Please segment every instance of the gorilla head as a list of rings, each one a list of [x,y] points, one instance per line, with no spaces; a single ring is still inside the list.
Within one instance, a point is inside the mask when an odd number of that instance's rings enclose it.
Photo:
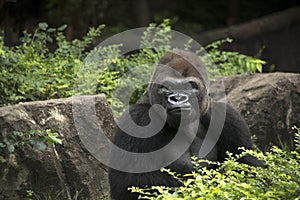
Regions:
[[[149,87],[147,93],[148,98],[151,105],[158,104],[165,108],[165,112],[159,112],[161,116],[166,117],[168,125],[173,128],[178,128],[181,123],[188,124],[197,119],[206,113],[209,107],[208,84],[208,77],[204,69],[205,69],[198,56],[190,52],[180,50],[176,50],[169,53],[164,56],[159,63],[154,73]]]

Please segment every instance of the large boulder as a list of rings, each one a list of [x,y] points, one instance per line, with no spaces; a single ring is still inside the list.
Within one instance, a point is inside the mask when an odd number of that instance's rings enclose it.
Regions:
[[[76,126],[74,118],[74,105],[80,106],[83,102],[90,100],[95,100],[98,123],[107,137],[111,137],[115,125],[110,107],[106,100],[104,95],[98,95],[96,96],[85,96],[78,98],[72,98],[26,103],[0,108],[0,143],[9,134],[13,131],[27,132],[31,130],[42,130],[51,129],[51,131],[59,133],[59,138],[62,139],[62,145],[48,146],[45,152],[38,151],[34,148],[19,145],[12,154],[7,153],[6,149],[0,147],[0,155],[8,160],[4,163],[0,164],[0,199],[24,199],[32,190],[34,199],[45,199],[50,196],[54,199],[97,199],[101,200],[107,197],[109,189],[107,182],[107,168],[91,155],[87,150],[79,137],[77,129],[81,127]],[[91,126],[94,126],[89,122]]]
[[[227,101],[240,111],[244,117],[250,128],[251,134],[255,135],[256,143],[261,150],[266,151],[273,145],[284,147],[293,147],[294,132],[291,128],[295,125],[300,127],[300,74],[286,73],[269,73],[267,74],[254,74],[231,76],[222,78],[225,88]],[[216,84],[212,84],[212,96],[214,96],[218,99]]]

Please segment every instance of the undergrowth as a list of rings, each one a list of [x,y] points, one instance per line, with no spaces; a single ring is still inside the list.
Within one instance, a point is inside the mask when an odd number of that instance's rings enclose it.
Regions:
[[[183,186],[174,188],[170,187],[156,186],[144,189],[133,187],[129,190],[139,193],[141,198],[153,200],[196,200],[235,199],[252,200],[256,199],[263,200],[275,199],[290,200],[300,200],[300,128],[292,127],[296,130],[295,139],[296,148],[292,151],[284,150],[274,146],[269,152],[263,153],[256,150],[248,150],[242,149],[243,153],[239,155],[233,155],[228,152],[228,158],[223,162],[208,162],[217,165],[217,169],[199,168],[199,162],[204,162],[194,158],[195,171],[193,173],[184,175],[177,174],[167,169],[162,170],[181,182]],[[246,155],[251,155],[256,157],[265,163],[266,167],[255,167],[244,164],[238,163],[237,160]]]

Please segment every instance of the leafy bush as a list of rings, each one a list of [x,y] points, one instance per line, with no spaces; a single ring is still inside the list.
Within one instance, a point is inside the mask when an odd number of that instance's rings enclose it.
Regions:
[[[0,38],[0,91],[1,95],[0,100],[0,105],[14,104],[23,101],[30,101],[43,100],[70,96],[74,94],[73,88],[77,70],[81,65],[81,61],[86,55],[85,49],[92,41],[96,36],[100,35],[103,25],[96,28],[91,28],[85,37],[81,40],[76,39],[71,42],[67,41],[62,31],[67,27],[65,25],[58,28],[48,28],[48,24],[40,23],[38,27],[33,34],[24,32],[24,36],[20,39],[21,44],[11,48],[4,46],[3,38]],[[50,45],[56,45],[54,52],[50,50]]]
[[[148,189],[144,189],[133,187],[130,191],[140,193],[140,196],[146,199],[150,199],[157,200],[161,199],[172,200],[182,200],[195,199],[199,200],[232,199],[291,199],[300,199],[300,128],[293,127],[297,131],[295,139],[296,147],[295,151],[286,151],[274,146],[270,152],[263,153],[256,151],[243,149],[243,153],[239,155],[233,155],[228,152],[228,159],[222,163],[216,162],[209,162],[218,166],[218,169],[213,169],[199,168],[199,161],[194,160],[195,172],[190,174],[182,175],[177,174],[166,169],[162,170],[182,182],[183,186],[176,188],[158,186],[154,186]],[[237,160],[246,155],[252,155],[263,161],[267,165],[264,168],[245,165],[237,162]]]
[[[238,74],[242,74],[251,72],[255,72],[257,71],[261,73],[263,67],[266,63],[265,61],[249,56],[244,55],[237,52],[233,52],[221,51],[219,49],[220,45],[224,43],[231,43],[233,40],[229,38],[225,38],[227,39],[220,40],[212,43],[206,46],[205,48],[208,52],[208,54],[211,59],[217,66],[216,71],[217,69],[217,74],[225,76]],[[214,74],[214,71],[210,71],[211,74]]]
[[[171,29],[169,20],[164,20],[160,25],[150,24],[141,39],[140,51],[127,57],[119,54],[122,44],[111,45],[106,47],[98,47],[89,52],[87,49],[94,39],[101,34],[104,27],[103,24],[96,28],[91,28],[85,37],[81,40],[75,39],[68,42],[63,34],[66,25],[56,28],[49,28],[46,23],[40,23],[33,33],[24,32],[24,36],[20,40],[20,44],[13,47],[6,47],[2,38],[0,36],[0,105],[5,105],[14,104],[25,101],[33,101],[67,97],[78,94],[86,94],[105,93],[109,102],[119,108],[123,106],[121,100],[112,101],[113,93],[115,86],[119,84],[122,88],[137,86],[136,91],[129,102],[133,103],[138,99],[146,85],[142,83],[145,79],[149,79],[150,72],[154,67],[148,63],[156,64],[167,51],[172,50],[171,45]],[[228,39],[209,44],[205,49],[208,51],[210,58],[204,59],[208,66],[214,62],[217,64],[217,69],[207,69],[213,76],[218,70],[218,75],[227,75],[252,72],[261,71],[264,61],[234,52],[228,52],[220,51],[219,46],[225,42],[232,42]],[[138,76],[132,76],[120,79],[120,78],[129,71],[134,72]],[[158,47],[153,49],[148,49],[149,45]],[[188,42],[185,49],[189,49]],[[200,49],[198,53],[204,50]],[[98,58],[106,58],[102,60]]]

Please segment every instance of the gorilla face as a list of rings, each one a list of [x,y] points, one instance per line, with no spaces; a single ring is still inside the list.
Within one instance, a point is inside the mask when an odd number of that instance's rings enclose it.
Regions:
[[[197,110],[199,110],[199,105],[198,105],[200,94],[199,88],[200,86],[197,80],[193,78],[184,78],[180,79],[176,78],[166,78],[157,90],[157,94],[161,101],[161,105],[165,108],[167,115],[167,121],[170,126],[174,128],[178,128],[180,122],[187,121],[194,121],[197,117]]]
[[[200,72],[196,70],[196,67],[202,65],[202,64],[197,56],[191,57],[186,57],[183,51],[175,51],[177,52],[172,52],[163,57],[157,67],[152,79],[151,84],[148,90],[148,94],[150,98],[150,104],[160,104],[164,109],[165,107],[167,122],[171,128],[178,128],[181,123],[189,124],[190,123],[206,113],[209,106],[208,91],[205,83],[205,79],[201,78],[203,76]]]

